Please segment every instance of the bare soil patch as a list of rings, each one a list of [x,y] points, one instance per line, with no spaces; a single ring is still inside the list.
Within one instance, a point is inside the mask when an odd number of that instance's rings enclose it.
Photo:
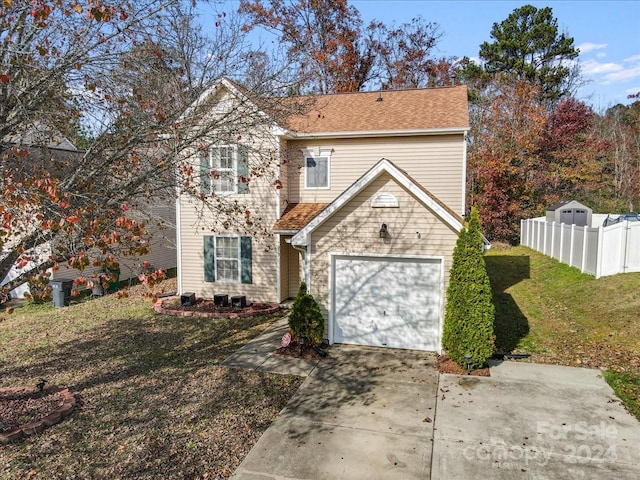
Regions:
[[[467,371],[456,363],[456,362],[445,355],[438,356],[438,371],[441,373],[445,373],[461,375],[467,375]],[[484,368],[471,370],[470,375],[479,376],[490,376],[490,369],[487,367]]]
[[[287,347],[281,347],[277,349],[275,353],[278,355],[301,358],[312,360],[321,359],[325,357],[322,354],[309,345],[300,345],[300,343],[296,341],[292,341]],[[320,350],[328,354],[325,346],[322,346],[317,348],[321,349]]]

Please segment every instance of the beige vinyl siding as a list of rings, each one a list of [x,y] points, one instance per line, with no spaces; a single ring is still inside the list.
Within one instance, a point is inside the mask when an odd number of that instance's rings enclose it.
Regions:
[[[281,152],[287,152],[287,144],[285,139],[281,139],[279,145],[278,157],[279,161],[277,166],[278,170],[278,178],[281,187],[279,191],[280,215],[284,212],[289,202],[288,194],[289,184],[289,166],[287,160],[286,155],[281,155]]]
[[[463,215],[464,177],[464,136],[460,134],[444,135],[348,139],[331,139],[296,141],[289,142],[287,151],[288,163],[288,194],[290,202],[331,202],[383,157],[390,160],[457,213]],[[318,150],[318,148],[332,148],[330,167],[330,189],[304,189],[303,149]]]
[[[286,244],[284,236],[280,236],[280,301],[284,301],[285,299],[289,297],[289,278],[290,260],[289,251],[292,247]]]
[[[278,153],[278,145],[272,136],[256,131],[250,136],[242,136],[243,139],[249,139],[249,165],[250,171],[260,170],[260,175],[250,177],[248,194],[221,194],[221,203],[217,211],[203,209],[200,201],[183,196],[180,200],[181,268],[182,292],[194,292],[199,297],[211,298],[214,294],[246,295],[248,301],[279,302],[278,289],[278,259],[279,239],[277,235],[267,233],[277,218],[278,192],[274,185],[276,179],[277,167],[271,162],[264,171],[263,164],[268,159],[273,163]],[[214,282],[206,282],[204,276],[204,235],[252,236],[252,284]],[[255,224],[251,226],[245,225],[244,211],[248,209]],[[197,155],[192,155],[192,159],[195,169],[200,165]]]
[[[289,245],[289,251],[288,249],[289,259],[289,269],[288,273],[289,281],[288,285],[289,297],[294,298],[297,294],[300,286],[301,280],[301,270],[300,253]]]
[[[452,255],[458,233],[441,220],[387,174],[383,173],[341,209],[321,225],[311,234],[312,248],[311,280],[310,291],[321,307],[326,320],[328,315],[329,303],[329,254],[334,253],[357,253],[399,255],[416,255],[436,257],[444,257],[445,286],[447,284]],[[399,208],[371,208],[371,200],[380,192],[393,194],[399,202]],[[379,231],[382,223],[387,223],[390,237],[386,239],[379,238]]]
[[[120,268],[120,280],[137,279],[138,275],[144,271],[143,262],[148,262],[152,269],[169,269],[177,267],[176,235],[175,224],[176,220],[175,209],[175,203],[158,203],[150,208],[150,213],[164,221],[164,226],[161,228],[148,221],[151,237],[149,244],[151,253],[135,257],[118,257]],[[101,270],[91,266],[82,271],[62,265],[52,275],[53,280],[71,280],[82,276],[89,278]],[[135,217],[135,211],[130,213]]]
[[[246,295],[248,301],[275,302],[279,301],[277,290],[277,273],[278,259],[273,236],[253,236],[252,241],[252,284],[216,282],[207,282],[204,278],[204,235],[215,235],[211,232],[194,229],[187,232],[183,227],[182,244],[182,292],[195,292],[197,297],[212,298],[215,294]],[[223,232],[235,235],[242,235],[235,232]]]
[[[281,236],[280,247],[280,270],[281,274],[280,283],[280,301],[295,297],[298,291],[300,284],[300,255],[298,251],[293,248],[290,244],[284,240],[292,238],[289,236]]]

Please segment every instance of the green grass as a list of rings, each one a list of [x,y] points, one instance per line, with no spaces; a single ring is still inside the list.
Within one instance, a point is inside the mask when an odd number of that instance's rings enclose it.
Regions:
[[[616,394],[623,402],[630,412],[640,419],[640,377],[628,374],[606,371],[603,375]]]
[[[494,294],[496,313],[495,328],[497,352],[504,353],[530,354],[533,361],[566,365],[599,368],[609,372],[606,378],[631,412],[640,418],[640,400],[638,394],[638,383],[640,379],[640,331],[638,327],[640,307],[640,273],[622,274],[598,279],[525,247],[490,249],[485,258]]]
[[[171,479],[194,478],[228,478],[246,454],[301,384],[300,377],[231,369],[220,365],[223,359],[268,327],[276,318],[259,317],[233,320],[175,317],[155,314],[149,299],[136,297],[117,299],[114,294],[95,300],[73,301],[70,307],[54,308],[49,305],[25,305],[12,313],[0,312],[0,387],[34,385],[43,377],[53,384],[68,386],[77,396],[78,406],[71,416],[60,423],[24,440],[0,447],[0,478],[14,479],[31,478],[156,478]]]

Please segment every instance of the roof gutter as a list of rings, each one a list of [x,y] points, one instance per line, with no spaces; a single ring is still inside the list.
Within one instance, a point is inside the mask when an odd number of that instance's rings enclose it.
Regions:
[[[442,129],[419,129],[397,130],[358,131],[317,132],[298,132],[287,130],[282,130],[282,136],[289,139],[311,139],[334,138],[348,138],[379,137],[383,136],[388,137],[411,136],[429,135],[452,134],[456,133],[465,134],[470,130],[470,127],[453,127]]]

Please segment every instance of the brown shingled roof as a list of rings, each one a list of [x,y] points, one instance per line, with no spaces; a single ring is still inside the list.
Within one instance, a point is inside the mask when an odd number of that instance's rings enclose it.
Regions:
[[[301,133],[367,132],[453,129],[469,128],[469,119],[467,95],[467,87],[463,86],[404,90],[391,90],[376,92],[364,92],[315,96],[308,113],[289,116],[285,126],[290,130]],[[292,97],[292,101],[300,101],[300,97]],[[307,100],[312,97],[302,97]]]
[[[297,231],[305,225],[328,205],[327,203],[290,203],[287,207],[280,218],[273,226],[272,231]]]

